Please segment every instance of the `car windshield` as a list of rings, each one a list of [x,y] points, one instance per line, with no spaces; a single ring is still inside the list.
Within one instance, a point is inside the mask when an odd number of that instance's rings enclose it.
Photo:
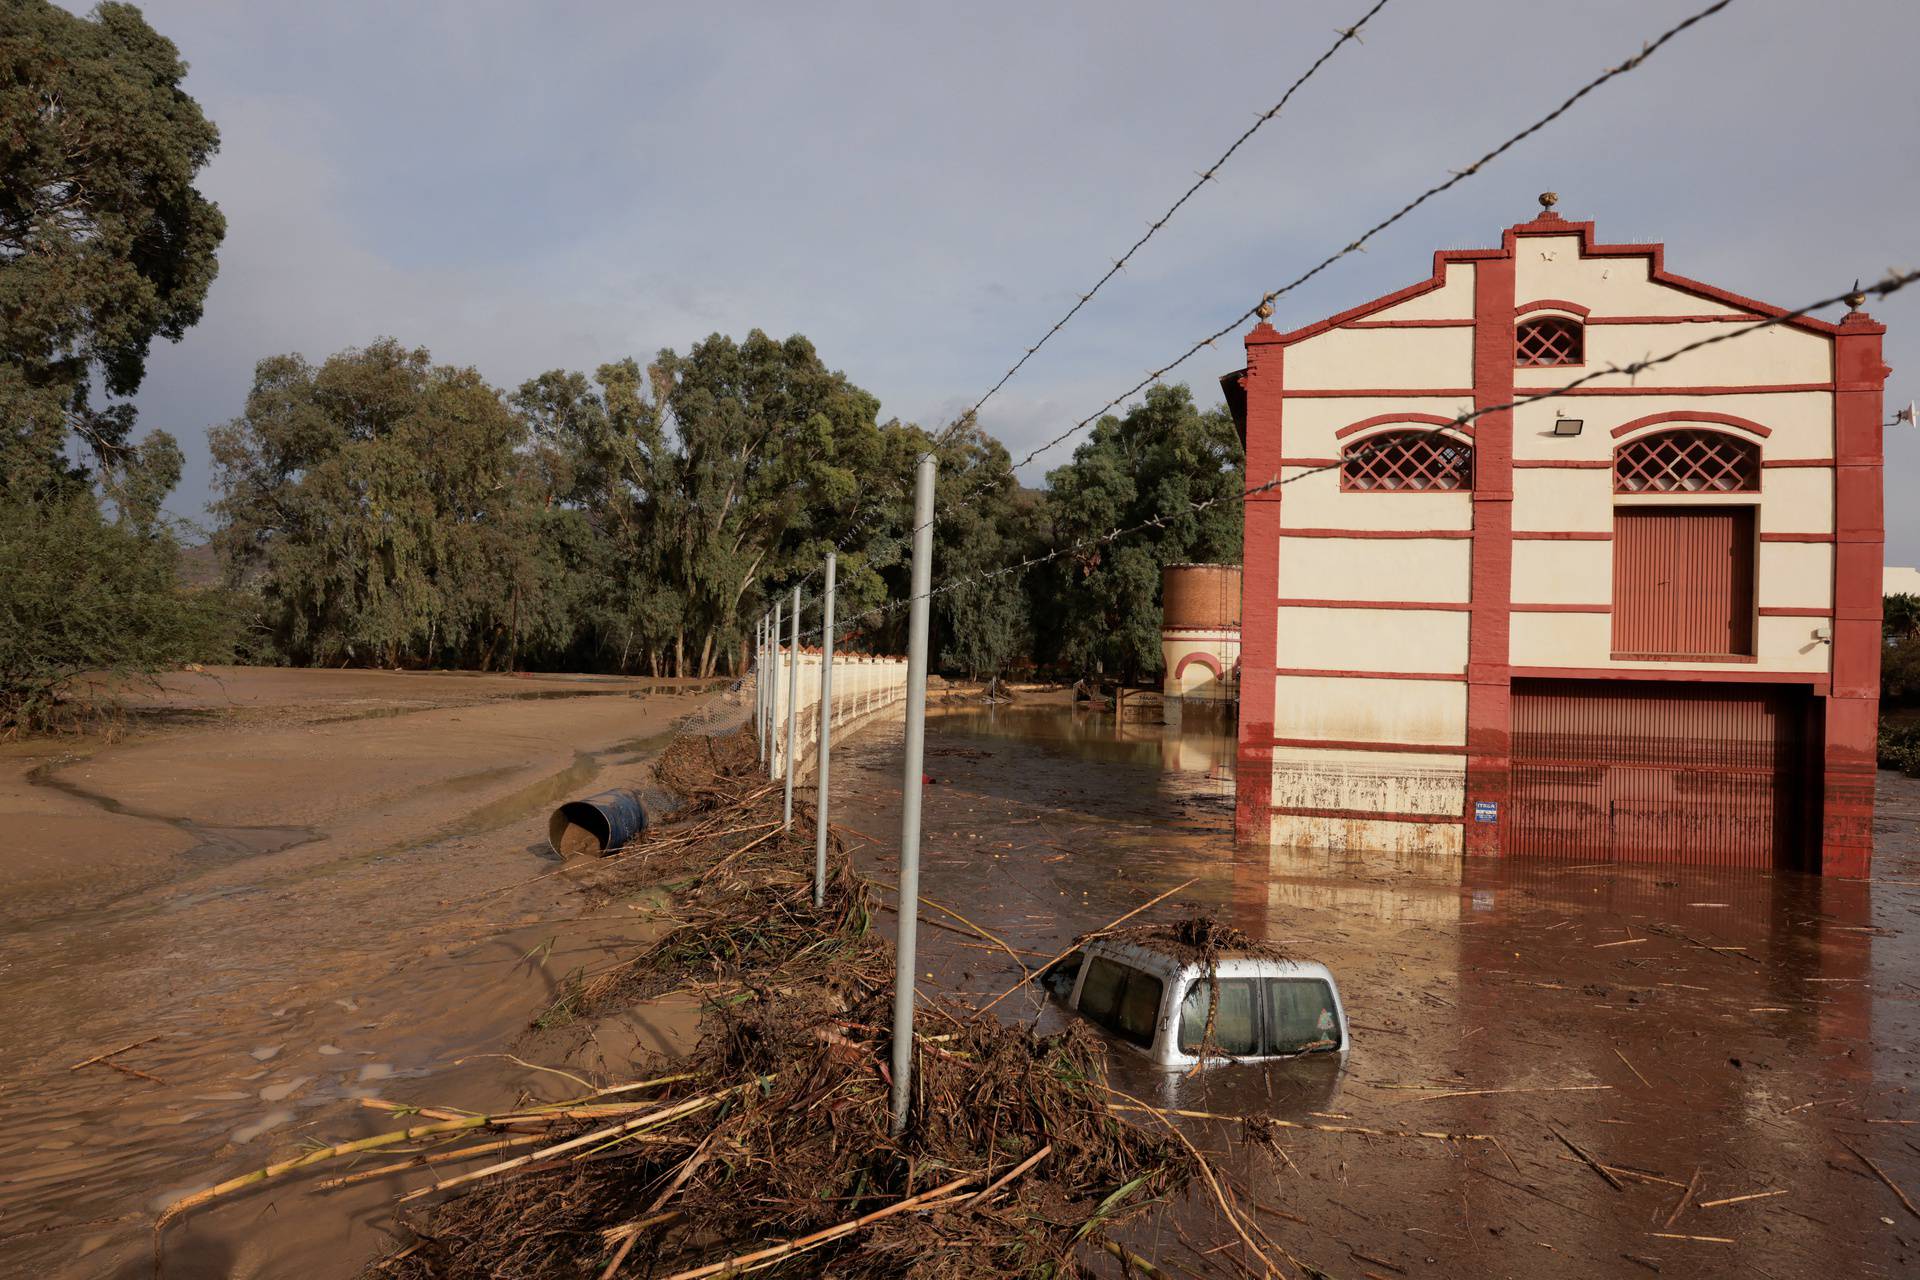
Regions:
[[[1218,980],[1220,1006],[1214,1018],[1212,1050],[1232,1056],[1250,1056],[1259,1053],[1255,983],[1249,979]],[[1212,981],[1202,978],[1190,983],[1182,1004],[1179,1039],[1180,1052],[1191,1054],[1199,1052],[1206,1030]]]
[[[1322,979],[1266,979],[1266,1052],[1270,1054],[1295,1054],[1340,1049],[1341,1031],[1330,984]]]
[[[1164,986],[1160,979],[1105,957],[1096,957],[1087,965],[1078,1007],[1085,1016],[1119,1036],[1142,1047],[1151,1047]]]

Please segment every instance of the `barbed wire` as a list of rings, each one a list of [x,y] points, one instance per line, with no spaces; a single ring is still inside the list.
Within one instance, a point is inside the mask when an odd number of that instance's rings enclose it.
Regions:
[[[1262,295],[1257,302],[1059,434],[1007,466],[1017,483],[1017,471],[1087,428],[1115,408],[1253,318],[1262,307],[1296,289],[1351,254],[1362,251],[1368,242],[1431,200],[1472,177],[1501,156],[1559,119],[1600,87],[1639,68],[1664,46],[1696,25],[1728,8],[1734,0],[1715,0],[1644,42],[1637,53],[1586,81],[1552,109],[1503,140],[1465,168],[1451,171],[1449,177],[1425,189],[1345,245],[1290,281]],[[963,414],[937,437],[934,445],[916,457],[915,467],[971,415]],[[842,553],[867,521],[863,517],[836,542],[835,553]],[[972,497],[945,509],[948,518],[978,500],[983,488]],[[820,569],[816,566],[798,581],[803,588]],[[944,513],[936,509],[936,523]]]
[[[1883,299],[1920,280],[1920,270],[1892,269],[1878,283],[1863,287],[1857,282],[1842,292],[1760,320],[1689,342],[1664,354],[1591,370],[1567,382],[1459,414],[1448,422],[1405,433],[1416,437],[1442,436],[1487,415],[1511,411],[1560,396],[1605,377],[1633,377],[1704,348],[1803,319],[1824,308],[1847,302],[1857,294]],[[1198,514],[1228,503],[1239,502],[1338,468],[1368,452],[1360,452],[1342,459],[1314,466],[1228,494],[1192,502],[1175,511],[1158,513],[1148,519],[1098,535],[1089,535],[1036,556],[946,582],[927,591],[928,600],[972,583],[1026,571],[1068,555],[1079,554],[1151,528],[1163,527],[1171,519]],[[865,625],[867,619],[884,619],[911,605],[912,597],[846,616],[846,633]],[[818,628],[803,634],[802,640],[816,640],[824,633]],[[1661,388],[1650,387],[1646,394],[1658,394]],[[844,632],[837,622],[836,637]]]
[[[1450,177],[1429,187],[1362,232],[1358,237],[1288,282],[1262,295],[1260,300],[1086,416],[1006,467],[1016,482],[1019,470],[1097,422],[1100,418],[1243,325],[1272,302],[1298,288],[1349,255],[1363,251],[1368,242],[1438,196],[1474,176],[1505,153],[1552,124],[1601,86],[1640,67],[1665,45],[1694,26],[1728,8],[1734,0],[1716,0],[1642,43],[1640,51],[1587,81],[1549,111],[1511,135],[1464,168],[1450,171]],[[987,488],[981,485],[972,496],[935,512],[935,519],[949,518],[981,499]],[[871,512],[844,533],[836,545],[836,552],[844,552],[849,542],[871,518]],[[962,414],[936,438],[934,448],[945,441],[971,414]],[[799,581],[804,585],[819,570],[813,569]],[[935,450],[931,448],[915,458],[915,465]]]
[[[996,393],[1116,275],[1125,268],[1127,263],[1217,172],[1227,161],[1269,121],[1279,115],[1298,90],[1303,86],[1348,43],[1357,41],[1361,30],[1390,0],[1377,0],[1352,26],[1337,30],[1338,37],[1285,91],[1275,104],[1259,115],[1196,179],[1148,229],[1128,249],[1073,306],[982,395],[946,429],[950,432],[969,415],[975,415]]]
[[[1451,171],[1447,179],[1431,186],[1364,231],[1360,236],[1290,281],[1263,295],[1260,300],[1089,414],[1010,465],[1014,473],[1098,421],[1103,416],[1246,323],[1262,308],[1305,284],[1342,259],[1365,248],[1367,243],[1411,214],[1421,206],[1473,176],[1502,155],[1559,119],[1580,101],[1610,81],[1637,69],[1662,47],[1697,24],[1727,8],[1734,0],[1717,0],[1644,43],[1640,52],[1592,78],[1550,111],[1512,135],[1463,169]]]
[[[1336,28],[1337,39],[1289,85],[1276,103],[1261,113],[1196,178],[1147,229],[1061,317],[1003,373],[999,379],[934,437],[931,446],[915,459],[914,466],[949,441],[965,422],[976,419],[983,406],[1017,375],[1027,362],[1074,318],[1180,210],[1264,125],[1279,115],[1298,91],[1348,43],[1359,41],[1359,33],[1391,0],[1377,0],[1347,28]],[[864,520],[836,541],[836,552],[845,551],[848,541],[864,526]],[[819,570],[816,566],[799,580],[804,586]]]

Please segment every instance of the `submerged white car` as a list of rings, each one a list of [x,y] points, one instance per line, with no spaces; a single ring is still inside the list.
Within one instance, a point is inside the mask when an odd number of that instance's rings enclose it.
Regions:
[[[1211,983],[1205,966],[1150,946],[1118,940],[1095,940],[1046,976],[1046,984],[1075,1010],[1162,1067],[1193,1067],[1206,1032]],[[1215,969],[1221,1005],[1214,1017],[1212,1062],[1268,1060],[1314,1054],[1346,1055],[1348,1048],[1348,1024],[1334,977],[1324,965],[1229,953],[1221,956]]]

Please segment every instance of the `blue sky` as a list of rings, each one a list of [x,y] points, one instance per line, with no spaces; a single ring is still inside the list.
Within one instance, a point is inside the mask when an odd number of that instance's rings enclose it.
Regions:
[[[240,411],[256,359],[292,350],[315,358],[389,334],[508,387],[539,371],[685,347],[712,332],[807,333],[827,361],[881,397],[886,415],[937,425],[984,391],[1231,138],[1368,5],[1362,0],[1280,3],[552,5],[167,2],[142,7],[192,64],[187,86],[222,129],[223,148],[201,185],[226,211],[230,229],[205,319],[180,344],[157,347],[140,400],[143,424],[173,431],[190,457],[173,511],[202,521],[211,486],[203,432]],[[1549,188],[1608,240],[1665,240],[1672,269],[1787,306],[1920,260],[1920,118],[1910,54],[1920,43],[1920,6],[1891,0],[1739,0],[1541,134],[1283,301],[1276,323],[1300,324],[1426,275],[1433,248],[1490,245]],[[1058,431],[1545,109],[1703,1],[1536,5],[1500,0],[1394,0],[989,407],[982,421],[1018,453]],[[1888,434],[1889,561],[1920,563],[1920,430]],[[1920,396],[1920,287],[1871,308],[1889,324],[1889,409]],[[1177,373],[1211,403],[1217,375],[1242,363],[1226,342]]]

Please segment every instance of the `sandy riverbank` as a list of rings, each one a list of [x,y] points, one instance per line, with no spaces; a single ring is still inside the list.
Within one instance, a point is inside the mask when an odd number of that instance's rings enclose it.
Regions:
[[[0,925],[0,1013],[10,1049],[0,1073],[0,1274],[93,1276],[148,1273],[150,1211],[171,1193],[287,1151],[312,1134],[355,1125],[359,1098],[432,1072],[436,1097],[493,1105],[535,1077],[497,1057],[573,966],[590,965],[655,928],[630,910],[583,918],[571,882],[545,848],[544,818],[554,800],[643,779],[649,762],[699,697],[634,679],[229,669],[174,677],[144,698],[130,735],[114,743],[59,738],[11,745],[0,759]],[[369,1204],[347,1196],[277,1217],[271,1196],[248,1206],[245,1222],[212,1217],[181,1242],[167,1275],[349,1275],[381,1242]],[[159,1082],[96,1066],[69,1072],[83,1057],[154,1036],[117,1060]]]

